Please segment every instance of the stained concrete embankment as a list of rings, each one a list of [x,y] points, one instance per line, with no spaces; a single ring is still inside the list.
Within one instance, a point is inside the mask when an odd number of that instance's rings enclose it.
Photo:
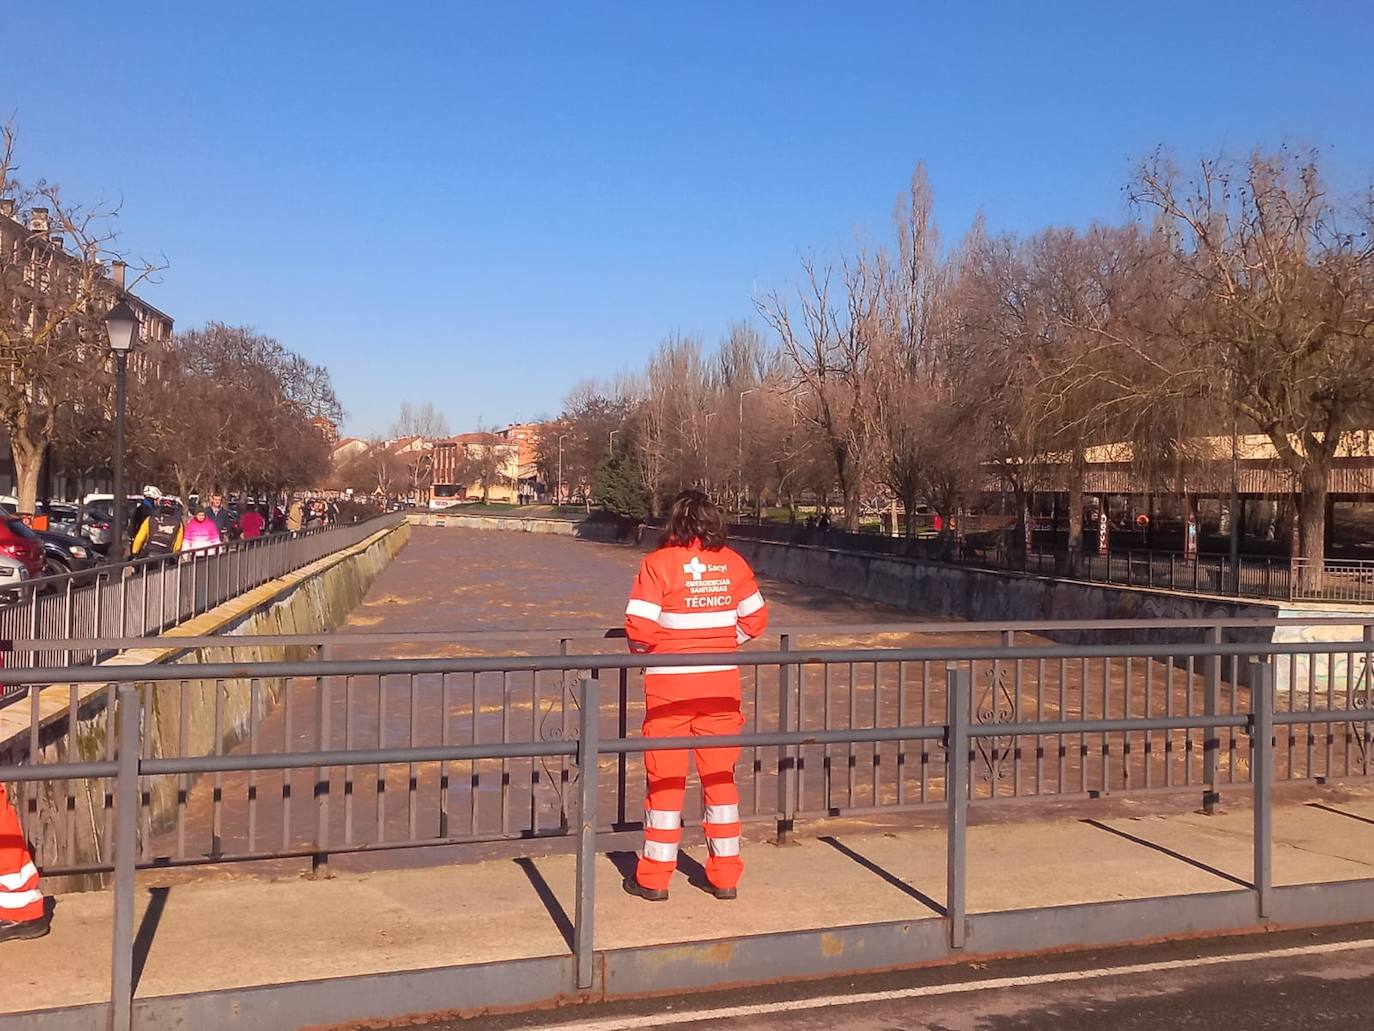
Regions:
[[[311,634],[327,633],[342,624],[378,574],[408,542],[411,528],[404,523],[378,532],[362,542],[246,593],[163,635],[167,647],[130,650],[104,663],[114,676],[117,666],[170,663],[189,666],[227,658],[224,650],[177,648],[176,637]],[[213,681],[190,680],[140,686],[145,756],[206,755],[214,752],[217,738],[226,749],[245,737],[254,705],[262,717],[280,698],[285,681],[272,679]],[[15,786],[29,835],[36,843],[40,862],[47,868],[101,863],[110,826],[104,782]],[[113,754],[112,687],[105,685],[57,685],[43,690],[71,700],[66,710],[42,721],[38,757],[31,756],[27,734],[0,744],[0,766],[18,761],[61,762],[73,758],[97,760]],[[175,818],[180,787],[175,777],[144,779],[144,835],[171,825]],[[293,661],[310,659],[312,650],[304,647],[256,646],[234,649],[233,659],[245,661]],[[74,733],[70,732],[69,714],[73,704],[79,714]]]

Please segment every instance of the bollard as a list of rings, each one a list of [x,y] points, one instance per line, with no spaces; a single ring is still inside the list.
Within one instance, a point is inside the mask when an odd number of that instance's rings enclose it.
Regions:
[[[950,926],[950,945],[952,949],[964,948],[967,930],[966,907],[966,851],[969,778],[969,734],[971,691],[971,672],[952,663],[946,668],[947,710],[946,770],[947,832],[947,885],[946,908]]]
[[[578,752],[580,780],[579,839],[576,867],[576,882],[577,892],[574,922],[574,949],[577,989],[586,989],[592,987],[594,962],[594,916],[597,804],[599,759],[598,680],[593,676],[582,679],[583,691]]]

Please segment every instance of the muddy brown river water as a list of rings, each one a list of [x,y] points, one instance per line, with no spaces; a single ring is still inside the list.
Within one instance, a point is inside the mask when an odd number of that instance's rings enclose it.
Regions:
[[[473,839],[533,842],[564,827],[578,787],[572,760],[557,758],[335,768],[322,780],[313,770],[204,777],[191,786],[175,824],[148,836],[146,856],[252,855],[279,849],[308,853],[320,827],[339,854],[330,863],[348,869],[430,863],[442,856],[490,854],[482,848],[375,850],[379,844]],[[381,645],[348,638],[370,632],[452,632],[618,627],[641,553],[632,548],[533,534],[416,526],[408,546],[382,574],[340,631],[333,658],[349,659],[558,654],[557,635],[536,635],[527,641],[447,640]],[[508,673],[366,676],[299,679],[261,717],[236,752],[544,740],[571,736],[577,723],[576,674],[520,671],[516,660]],[[1039,794],[1076,797],[1193,782],[1201,772],[1200,734],[1084,735],[986,742],[976,757],[975,794],[983,798]],[[1028,660],[1021,663],[976,663],[972,669],[976,719],[997,720],[1201,711],[1201,675],[1158,662]],[[799,753],[798,810],[802,816],[857,815],[942,801],[944,756],[939,742],[804,746]],[[802,728],[944,723],[944,666],[892,662],[806,668],[800,675]],[[861,644],[894,647],[996,643],[989,633],[856,635],[847,625],[918,620],[923,614],[864,603],[831,591],[762,579],[773,627],[824,624],[826,631],[797,641],[809,649]],[[606,829],[633,829],[643,803],[640,758],[607,756],[599,773],[600,821]],[[746,750],[738,767],[743,810],[763,833],[775,813],[777,749]],[[602,735],[636,734],[643,712],[640,674],[608,671],[600,679]],[[742,667],[747,728],[776,729],[780,670]],[[1248,746],[1243,736],[1223,733],[1220,759],[1226,777],[1247,778]],[[570,644],[572,651],[622,653],[623,643],[588,637]],[[1246,710],[1247,691],[1227,684],[1223,706]],[[328,707],[330,734],[320,741],[317,716],[321,684]],[[772,635],[756,646],[775,650],[779,641]]]

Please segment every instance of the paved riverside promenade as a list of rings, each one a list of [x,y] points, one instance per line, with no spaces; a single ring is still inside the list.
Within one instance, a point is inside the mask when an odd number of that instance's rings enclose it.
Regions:
[[[470,996],[448,988],[450,975],[510,969],[502,961],[533,960],[540,969],[567,962],[575,895],[571,839],[539,842],[520,859],[496,844],[335,855],[329,879],[309,880],[299,859],[140,872],[136,960],[138,999],[409,972],[443,971],[443,1008],[464,1009]],[[646,904],[619,891],[636,835],[604,836],[597,864],[596,935],[604,984],[614,988],[611,951],[651,946],[649,964],[691,953],[712,984],[737,980],[736,944],[760,935],[814,932],[834,971],[893,965],[881,948],[845,953],[844,935],[821,935],[829,929],[908,921],[916,938],[939,939],[944,932],[945,838],[941,808],[916,814],[802,822],[794,845],[777,847],[765,840],[772,828],[747,824],[746,875],[738,902],[718,902],[694,886],[704,855],[698,830],[688,827],[682,873],[667,904]],[[979,914],[1192,895],[1196,901],[1173,904],[1187,917],[1205,896],[1245,894],[1252,874],[1252,815],[1241,787],[1223,789],[1223,814],[1197,816],[1198,795],[1119,794],[1115,785],[1110,798],[1028,799],[970,809],[968,904],[975,921]],[[548,650],[548,645],[492,646],[347,643],[347,632],[617,626],[639,555],[634,549],[537,536],[416,527],[412,542],[379,577],[344,627],[336,657],[352,659]],[[0,1027],[103,1027],[103,1021],[29,1023],[5,1014],[105,1002],[109,994],[111,896],[96,892],[60,896],[50,938],[5,945],[0,983]],[[1374,879],[1374,790],[1282,784],[1276,791],[1274,873],[1277,886]],[[797,585],[763,581],[777,623],[834,624],[835,636],[815,635],[816,646],[846,642],[845,624],[906,620],[917,616]],[[293,705],[279,705],[261,724],[264,741],[286,740],[281,716],[293,708],[298,747],[310,748],[308,680]],[[209,777],[191,787],[190,829],[209,826]],[[887,644],[987,642],[988,635],[961,632],[919,640],[883,640]],[[246,796],[243,775],[225,774],[226,805]],[[273,809],[264,806],[258,832],[276,841]],[[602,791],[614,780],[614,757],[602,758]],[[221,1026],[189,1018],[143,1026]],[[277,785],[264,773],[257,788],[265,800]],[[597,641],[585,649],[618,651],[617,644]],[[390,988],[411,1005],[405,986]],[[387,743],[407,740],[404,726]],[[359,774],[359,799],[370,786]],[[295,798],[310,797],[304,781]]]
[[[138,936],[139,998],[569,954],[568,919],[573,910],[574,861],[568,854],[351,874],[313,881],[296,875],[275,879],[244,876],[169,884],[156,874],[140,875]],[[791,846],[749,842],[740,900],[720,903],[694,886],[704,849],[689,844],[668,903],[649,903],[624,895],[618,887],[629,853],[601,854],[597,869],[597,950],[713,940],[886,921],[939,921],[944,897],[944,831],[934,827],[899,831],[853,830],[802,837]],[[1033,820],[972,826],[969,838],[969,913],[1227,891],[1249,884],[1252,812],[1238,805],[1213,818],[1186,812],[1135,818]],[[108,1000],[111,903],[109,894],[92,892],[59,898],[52,934],[44,940],[7,944],[0,1014]],[[1374,792],[1345,793],[1315,804],[1283,804],[1275,807],[1275,883],[1281,885],[1374,877]]]

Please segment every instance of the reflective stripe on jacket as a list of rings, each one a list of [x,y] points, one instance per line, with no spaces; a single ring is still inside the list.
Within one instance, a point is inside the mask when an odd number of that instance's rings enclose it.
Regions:
[[[651,654],[733,652],[741,644],[763,633],[768,621],[767,608],[749,564],[729,547],[710,552],[700,546],[660,548],[645,557],[632,588],[626,611],[626,631],[633,651]],[[736,667],[662,667],[647,667],[646,674],[709,672]]]

